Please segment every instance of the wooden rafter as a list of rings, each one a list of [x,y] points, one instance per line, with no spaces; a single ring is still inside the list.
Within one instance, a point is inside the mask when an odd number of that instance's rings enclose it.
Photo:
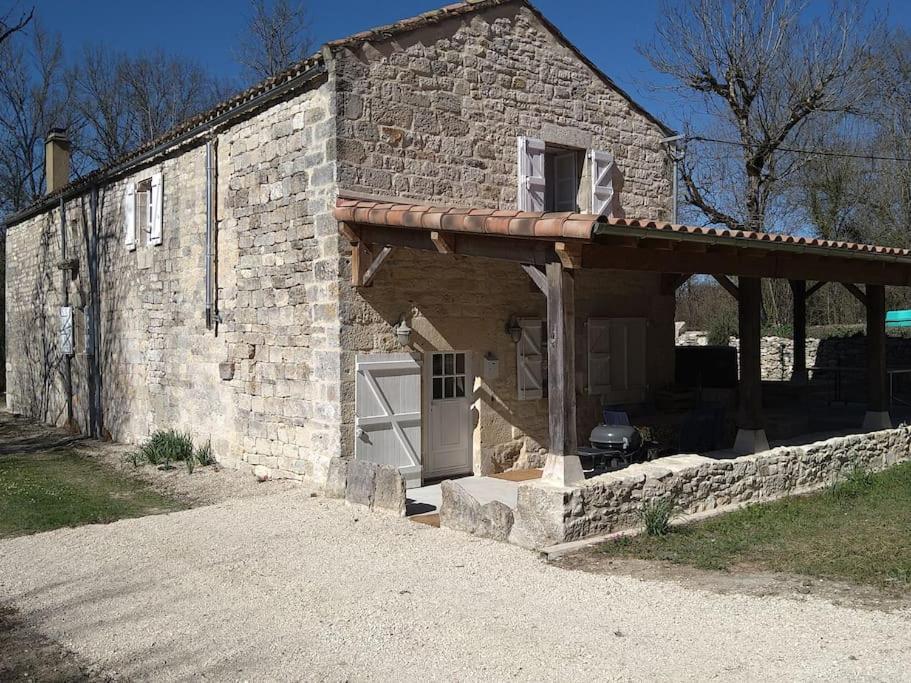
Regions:
[[[867,298],[865,292],[856,285],[852,283],[844,282],[843,285],[859,302],[865,306],[867,305]]]
[[[571,269],[582,268],[582,245],[578,243],[555,242],[554,245],[554,250],[560,262],[564,268]]]
[[[806,297],[808,298],[814,294],[824,286],[829,283],[825,281],[821,280],[806,289]]]
[[[454,235],[443,233],[436,231],[431,231],[431,241],[439,252],[443,254],[455,254],[455,239]]]
[[[731,281],[726,275],[716,274],[711,275],[735,300],[739,300],[739,287]]]

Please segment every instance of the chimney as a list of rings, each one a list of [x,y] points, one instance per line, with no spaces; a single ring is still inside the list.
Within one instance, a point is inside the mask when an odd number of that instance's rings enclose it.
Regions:
[[[45,165],[47,194],[51,194],[68,183],[70,174],[70,143],[64,128],[54,128],[49,131],[45,143]]]

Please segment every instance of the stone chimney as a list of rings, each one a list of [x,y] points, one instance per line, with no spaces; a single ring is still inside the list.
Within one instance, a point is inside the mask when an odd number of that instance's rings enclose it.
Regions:
[[[70,143],[64,128],[54,128],[49,131],[45,143],[45,163],[47,194],[51,194],[68,183],[70,174]]]

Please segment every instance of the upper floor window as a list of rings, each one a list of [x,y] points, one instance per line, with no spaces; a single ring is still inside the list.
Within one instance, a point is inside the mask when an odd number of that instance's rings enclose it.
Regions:
[[[132,182],[128,183],[125,189],[124,200],[124,242],[128,249],[133,250],[144,238],[147,245],[160,245],[162,240],[163,199],[162,186],[162,175],[158,173],[136,183]]]
[[[532,211],[589,211],[596,214],[610,215],[616,211],[615,166],[612,155],[598,150],[580,150],[548,145],[542,140],[521,135],[518,139],[518,174],[517,202],[519,210]],[[587,187],[583,187],[583,179],[588,180]]]

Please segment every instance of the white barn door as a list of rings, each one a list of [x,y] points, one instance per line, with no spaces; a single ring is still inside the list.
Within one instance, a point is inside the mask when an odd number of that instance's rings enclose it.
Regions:
[[[356,361],[355,458],[397,467],[405,479],[407,489],[421,486],[421,364],[418,359],[407,353],[358,355]]]

